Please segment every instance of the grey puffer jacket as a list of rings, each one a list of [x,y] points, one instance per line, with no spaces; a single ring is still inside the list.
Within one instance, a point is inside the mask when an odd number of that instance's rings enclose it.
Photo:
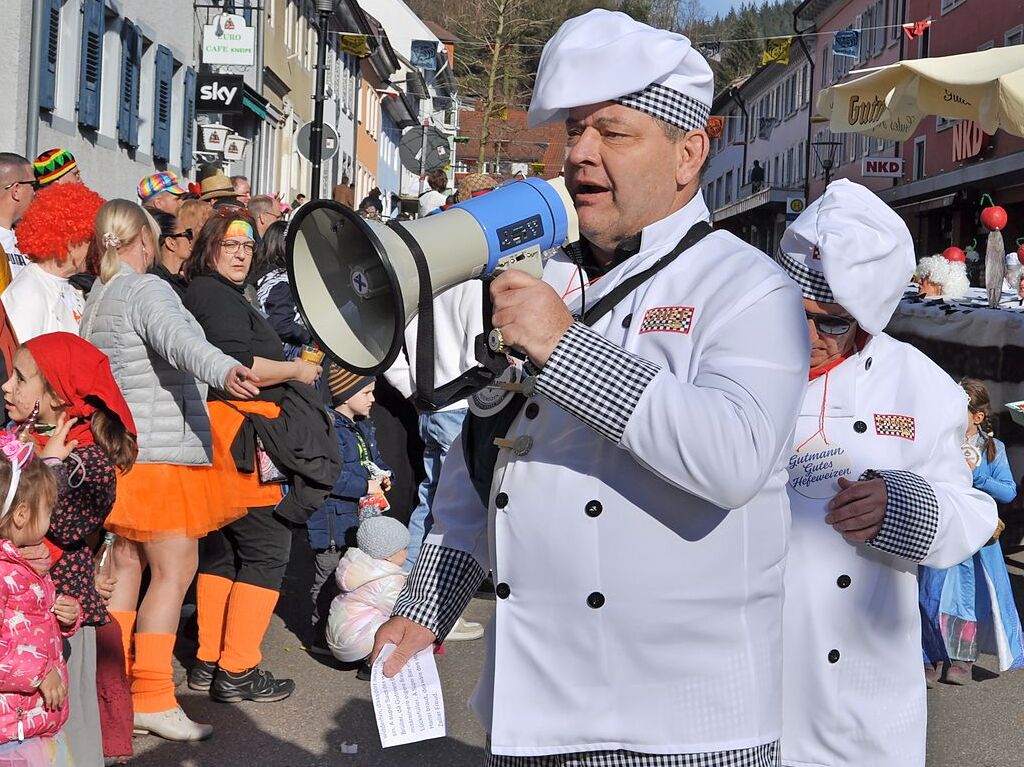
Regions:
[[[184,307],[179,297],[167,283],[155,275],[140,274],[122,263],[121,272],[105,285],[97,280],[86,303],[80,327],[82,336],[109,357],[113,375],[127,401],[138,430],[139,462],[193,465],[206,465],[212,461],[211,431],[206,401],[208,384],[221,389],[231,369],[239,363],[207,342],[201,326]]]

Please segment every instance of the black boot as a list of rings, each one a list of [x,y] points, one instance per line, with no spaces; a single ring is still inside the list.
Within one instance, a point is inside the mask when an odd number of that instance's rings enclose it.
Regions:
[[[213,675],[217,673],[217,664],[196,658],[196,662],[188,672],[188,688],[191,690],[198,690],[202,692],[208,691],[213,683]]]
[[[239,702],[244,700],[268,702],[280,701],[291,695],[295,688],[295,681],[287,679],[276,680],[271,673],[258,667],[254,667],[237,675],[218,668],[210,690],[211,697],[218,702]]]
[[[372,673],[371,667],[369,663],[369,659],[367,658],[362,661],[359,666],[356,673],[356,679],[363,681],[370,681]]]

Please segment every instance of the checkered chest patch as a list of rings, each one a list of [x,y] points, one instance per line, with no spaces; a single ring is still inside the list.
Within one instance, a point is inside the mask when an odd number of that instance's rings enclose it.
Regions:
[[[915,441],[916,433],[915,419],[911,416],[892,414],[874,414],[875,433],[879,436],[897,437],[911,441]]]
[[[674,306],[670,307],[654,307],[647,310],[643,316],[638,333],[642,334],[656,332],[666,332],[686,334],[690,332],[694,311],[693,307]]]

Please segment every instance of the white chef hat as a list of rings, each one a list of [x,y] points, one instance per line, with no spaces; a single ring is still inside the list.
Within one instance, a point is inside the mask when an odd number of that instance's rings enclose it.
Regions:
[[[565,119],[569,109],[607,101],[613,101],[638,110],[685,130],[706,129],[714,94],[713,74],[707,62],[685,36],[645,25],[622,13],[598,9],[566,21],[544,47],[540,62],[528,115],[530,128]]]
[[[913,241],[905,222],[869,189],[844,179],[831,183],[820,198],[816,200],[788,227],[781,240],[778,257],[780,263],[801,287],[804,297],[818,302],[840,304],[870,335],[878,334],[885,328],[894,312],[915,269]]]

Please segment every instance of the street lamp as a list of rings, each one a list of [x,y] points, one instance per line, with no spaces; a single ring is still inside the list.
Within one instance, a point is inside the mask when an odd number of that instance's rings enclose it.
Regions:
[[[824,172],[825,178],[825,185],[827,186],[831,179],[831,173],[835,165],[836,155],[843,143],[839,141],[818,141],[812,143],[815,153],[817,159]]]

